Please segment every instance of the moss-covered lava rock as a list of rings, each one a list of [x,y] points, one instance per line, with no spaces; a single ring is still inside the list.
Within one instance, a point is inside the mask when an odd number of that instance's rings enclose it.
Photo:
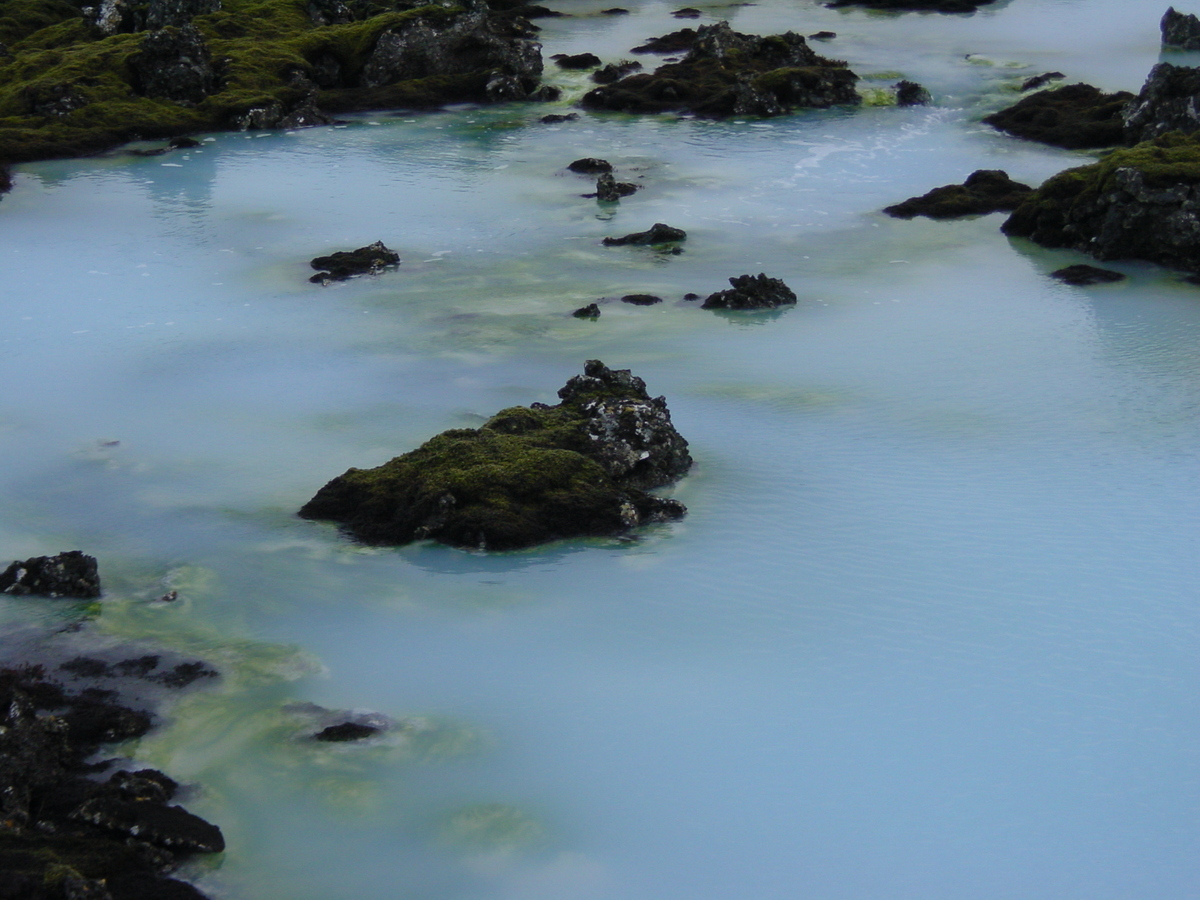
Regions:
[[[963,184],[938,187],[919,197],[914,197],[884,209],[884,213],[897,218],[911,219],[916,216],[944,219],[1014,210],[1033,190],[1027,185],[1012,181],[1003,170],[978,170],[970,175]]]
[[[642,524],[681,518],[687,510],[679,502],[645,493],[680,478],[692,465],[686,442],[673,427],[664,398],[650,398],[641,379],[593,360],[558,392],[562,402],[552,407],[542,404],[504,409],[478,429],[455,429],[440,434],[418,448],[371,470],[351,469],[328,483],[300,510],[301,517],[336,521],[357,539],[370,544],[401,544],[429,538],[454,546],[493,550],[516,549],[567,537],[620,534]]]
[[[484,4],[424,5],[404,0],[223,0],[151,0],[150,4],[108,0],[87,9],[66,0],[21,0],[0,5],[0,42],[10,53],[0,56],[0,164],[93,153],[133,139],[166,138],[190,132],[262,127],[293,127],[327,121],[327,113],[394,107],[430,107],[452,102],[491,102],[537,97],[542,69],[540,46],[533,38],[536,30],[511,2],[495,12]]]
[[[837,105],[856,105],[862,101],[854,86],[859,78],[842,62],[823,58],[810,48],[802,36],[792,33],[764,37],[734,32],[725,21],[697,28],[686,57],[678,63],[665,64],[652,73],[638,73],[591,90],[580,101],[586,108],[641,113],[680,111],[717,119],[735,115],[778,116],[799,108],[826,108]]]
[[[1069,149],[1095,148],[1117,145],[1123,143],[1125,124],[1122,112],[1134,95],[1128,92],[1105,93],[1090,85],[1080,83],[1039,91],[1023,98],[1013,105],[984,118],[984,122],[1015,136]]]
[[[1025,237],[1047,247],[1078,249],[1102,260],[1141,259],[1200,273],[1200,135],[1169,134],[1131,148],[1115,150],[1094,164],[1067,170],[1048,179],[1015,210],[1001,228],[1007,235]]]

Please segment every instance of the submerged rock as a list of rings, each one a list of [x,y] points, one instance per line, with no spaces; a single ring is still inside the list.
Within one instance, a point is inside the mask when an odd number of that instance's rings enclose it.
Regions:
[[[54,556],[42,556],[14,562],[0,575],[0,593],[15,595],[37,595],[83,599],[99,598],[101,590],[96,559],[79,551],[66,551]]]
[[[655,305],[663,302],[663,298],[656,295],[646,294],[631,294],[629,295],[624,295],[620,298],[621,302],[632,305],[643,306]]]
[[[729,278],[731,289],[713,293],[704,300],[701,308],[708,309],[756,310],[777,308],[781,306],[794,304],[798,301],[795,294],[781,279],[771,278],[760,272],[758,276],[744,275]]]
[[[370,544],[402,544],[428,538],[459,547],[498,550],[516,549],[563,538],[620,534],[644,524],[681,518],[687,512],[681,503],[645,493],[679,479],[692,465],[686,442],[674,427],[664,398],[650,398],[641,379],[592,360],[558,392],[561,402],[555,406],[540,404],[501,410],[479,429],[456,429],[440,434],[417,449],[370,470],[351,469],[328,483],[300,510],[301,517],[336,521],[353,537]]]
[[[1188,50],[1200,50],[1200,20],[1196,15],[1179,13],[1173,7],[1169,7],[1160,21],[1161,40],[1163,45]]]
[[[602,242],[604,246],[638,245],[650,245],[676,242],[685,240],[687,236],[684,230],[676,228],[660,223],[655,223],[648,231],[628,234],[621,237],[605,237]]]
[[[329,726],[312,736],[315,740],[325,742],[345,742],[361,740],[377,735],[383,730],[379,727],[353,722],[344,722],[339,724]]]
[[[1141,91],[1128,105],[1124,113],[1124,138],[1127,143],[1132,144],[1152,139],[1172,131],[1192,133],[1200,129],[1200,68],[1177,66],[1167,63],[1161,63],[1153,67]]]
[[[1046,247],[1077,249],[1101,260],[1141,259],[1200,273],[1200,177],[1200,136],[1171,133],[1132,148],[1116,150],[1091,165],[1070,169],[1053,176],[1026,198],[1001,227],[1006,234],[1028,238]]]
[[[690,48],[684,60],[662,66],[654,72],[630,75],[614,83],[594,88],[581,99],[584,107],[638,113],[677,111],[718,118],[736,115],[778,116],[799,108],[825,108],[836,105],[855,105],[862,101],[854,87],[858,77],[841,62],[825,59],[809,48],[803,37],[792,32],[766,37],[737,33],[725,22],[699,27],[690,39]]]
[[[1085,264],[1076,264],[1052,272],[1049,276],[1070,285],[1077,286],[1086,286],[1104,283],[1112,283],[1123,280],[1127,277],[1122,273]]]
[[[1003,170],[978,170],[970,175],[963,184],[938,187],[919,197],[914,197],[884,209],[884,213],[897,218],[911,219],[916,216],[944,219],[1014,210],[1033,190],[1030,186],[1012,181]]]
[[[601,311],[598,305],[594,302],[575,310],[572,315],[577,318],[595,319],[600,317]]]
[[[385,268],[399,266],[400,256],[378,241],[373,244],[350,251],[339,251],[327,256],[318,257],[311,260],[310,266],[319,272],[308,279],[314,283],[325,283],[336,280],[345,280],[358,275],[367,274],[377,274]]]
[[[1044,90],[1023,98],[1013,105],[983,118],[984,122],[1015,136],[1069,149],[1104,147],[1123,143],[1125,126],[1123,115],[1126,106],[1134,96],[1128,92],[1105,93],[1090,85],[1079,83],[1058,88]]]

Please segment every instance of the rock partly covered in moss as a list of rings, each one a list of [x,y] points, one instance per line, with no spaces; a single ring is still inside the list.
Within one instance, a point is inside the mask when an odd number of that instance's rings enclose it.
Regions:
[[[74,694],[46,678],[40,666],[0,670],[0,884],[5,896],[30,900],[74,900],[78,898],[202,900],[202,895],[188,884],[166,877],[184,858],[196,853],[220,852],[226,846],[219,828],[176,805],[169,805],[179,785],[163,773],[149,769],[113,772],[104,782],[93,777],[109,765],[90,762],[103,743],[140,736],[150,728],[150,715],[110,701],[111,692],[92,688]]]
[[[994,0],[831,0],[824,5],[833,8],[852,6],[860,6],[872,9],[904,11],[928,11],[954,13],[974,12],[981,6],[994,2]]]
[[[96,599],[102,594],[96,558],[78,551],[66,551],[54,556],[41,556],[13,562],[0,576],[0,592],[12,595],[36,595],[82,599]]]
[[[713,293],[704,300],[701,308],[710,309],[754,310],[771,309],[786,305],[793,305],[798,301],[795,294],[781,279],[771,278],[760,272],[756,277],[748,274],[729,278],[731,289]]]
[[[938,187],[919,197],[914,197],[884,209],[884,213],[897,218],[911,219],[916,216],[944,219],[1014,210],[1033,190],[1030,186],[1014,181],[1002,170],[978,170],[970,175],[963,184]]]
[[[1192,133],[1200,129],[1200,69],[1161,63],[1153,67],[1141,91],[1128,105],[1124,114],[1124,134],[1126,143],[1132,144],[1152,139],[1172,131]]]
[[[854,86],[858,78],[843,62],[825,59],[809,48],[803,37],[792,32],[766,37],[737,33],[725,21],[697,29],[686,57],[677,63],[663,65],[652,73],[634,74],[586,93],[581,102],[587,108],[644,113],[678,111],[716,118],[735,115],[778,116],[799,108],[825,108],[837,105],[853,105],[862,102]]]
[[[365,274],[378,274],[386,268],[398,266],[400,262],[399,254],[389,249],[379,240],[372,244],[352,251],[339,251],[329,255],[317,257],[311,260],[310,266],[319,272],[308,279],[314,283],[327,283],[331,281],[338,281]]]
[[[1123,113],[1133,94],[1124,91],[1107,94],[1090,85],[1079,83],[1058,88],[1043,90],[1023,98],[1013,105],[983,118],[984,122],[1015,136],[1069,149],[1077,149],[1112,146],[1123,143],[1125,127]]]
[[[1200,136],[1172,133],[1131,148],[1115,150],[1097,163],[1061,172],[1046,181],[1018,207],[1002,227],[1005,234],[1028,238],[1047,247],[1075,248],[1102,260],[1141,259],[1200,273]]]
[[[1200,20],[1196,15],[1179,13],[1173,7],[1169,7],[1160,21],[1160,27],[1163,45],[1188,50],[1200,50]]]
[[[107,0],[86,10],[61,0],[24,0],[5,6],[0,19],[0,41],[10,52],[0,56],[0,164],[93,153],[136,138],[159,139],[192,132],[318,124],[343,111],[543,98],[541,49],[534,26],[520,15],[521,4],[492,1],[507,8],[495,11],[482,3],[420,5],[409,0],[222,0]]]
[[[687,510],[679,502],[645,493],[679,479],[692,465],[686,442],[672,424],[665,398],[650,398],[641,379],[593,360],[558,392],[561,402],[555,406],[540,404],[501,410],[479,429],[456,429],[440,434],[417,449],[371,470],[351,469],[326,484],[299,512],[305,518],[338,521],[353,537],[370,544],[401,544],[429,538],[454,546],[494,550],[516,549],[563,538],[620,534],[644,524],[681,518]]]

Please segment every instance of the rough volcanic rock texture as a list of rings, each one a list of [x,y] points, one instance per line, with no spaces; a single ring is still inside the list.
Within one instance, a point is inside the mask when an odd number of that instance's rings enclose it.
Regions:
[[[704,300],[701,308],[710,309],[756,310],[777,308],[781,306],[794,304],[798,301],[795,294],[781,279],[771,278],[760,272],[756,277],[748,274],[729,278],[731,289],[713,293]]]
[[[141,42],[138,53],[131,57],[130,66],[135,75],[136,85],[143,96],[188,104],[198,103],[215,90],[217,81],[209,50],[203,36],[191,24],[178,28],[165,28],[150,33]]]
[[[1173,7],[1169,7],[1160,21],[1162,44],[1188,50],[1195,50],[1200,49],[1200,20],[1196,15],[1179,13]]]
[[[66,551],[54,556],[42,556],[14,562],[0,575],[0,592],[15,595],[38,595],[84,599],[96,598],[102,595],[96,559],[79,551]]]
[[[978,170],[970,175],[963,184],[938,187],[921,196],[887,207],[883,211],[890,216],[909,219],[919,215],[940,220],[975,214],[985,214],[998,211],[1013,211],[1033,189],[1027,185],[1012,181],[1003,170]]]
[[[1172,131],[1190,133],[1200,130],[1200,69],[1160,63],[1152,69],[1140,93],[1128,104],[1124,114],[1124,134],[1126,142],[1131,144],[1152,139]]]
[[[1133,96],[1130,92],[1104,93],[1090,85],[1079,83],[1058,88],[1043,90],[1023,98],[1015,104],[984,118],[984,122],[1015,136],[1070,149],[1078,149],[1111,146],[1123,143],[1125,130],[1124,110]]]

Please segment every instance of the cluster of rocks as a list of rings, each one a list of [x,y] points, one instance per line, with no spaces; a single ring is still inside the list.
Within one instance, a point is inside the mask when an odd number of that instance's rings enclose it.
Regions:
[[[618,182],[613,173],[613,166],[606,160],[589,157],[574,160],[567,166],[568,170],[577,174],[590,175],[597,175],[596,191],[582,195],[586,198],[594,198],[602,202],[611,203],[618,202],[623,197],[633,195],[641,187],[631,182]]]
[[[711,293],[705,298],[695,293],[684,294],[683,299],[686,303],[704,299],[699,308],[715,310],[750,311],[772,310],[797,304],[797,295],[781,280],[761,273],[757,275],[746,274],[729,278],[731,288]],[[638,293],[624,295],[617,299],[622,303],[638,306],[656,305],[665,301],[659,295]],[[578,318],[595,319],[601,316],[599,303],[591,303],[574,311],[572,315]]]

